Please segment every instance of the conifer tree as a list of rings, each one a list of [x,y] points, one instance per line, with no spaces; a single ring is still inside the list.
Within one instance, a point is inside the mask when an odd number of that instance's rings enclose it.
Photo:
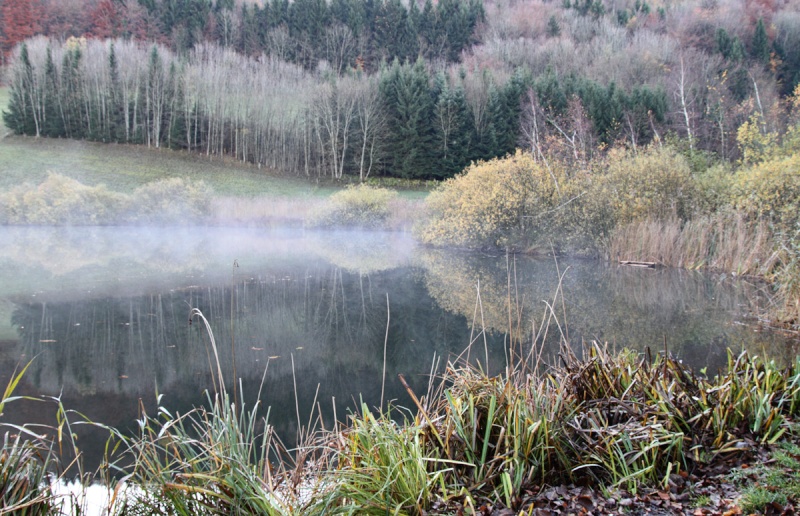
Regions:
[[[45,79],[43,97],[44,110],[42,122],[42,135],[50,137],[64,137],[65,134],[62,122],[59,115],[58,82],[56,67],[53,61],[51,48],[49,44],[46,50],[45,73]]]
[[[435,130],[434,149],[438,164],[433,173],[435,177],[442,178],[451,177],[461,171],[468,163],[469,141],[472,130],[470,123],[472,119],[463,88],[449,85],[444,75],[440,74],[437,78],[438,99],[435,107],[434,122]]]
[[[124,108],[122,104],[122,96],[120,90],[120,79],[119,68],[114,45],[112,42],[109,49],[109,84],[108,99],[109,111],[108,136],[110,141],[119,142],[124,141],[125,135],[125,131]]]
[[[10,98],[7,111],[3,112],[4,123],[16,134],[34,135],[40,136],[39,126],[31,96],[33,85],[33,67],[30,60],[27,44],[23,43],[20,49],[19,62],[14,66],[13,79],[10,85]]]
[[[751,57],[762,64],[768,64],[770,57],[770,47],[768,38],[763,20],[764,19],[760,17],[756,25],[751,45]]]
[[[396,60],[388,71],[384,72],[380,87],[389,129],[387,164],[392,175],[408,178],[421,178],[432,177],[436,175],[435,167],[433,163],[433,124],[432,117],[434,105],[430,89],[430,79],[423,60],[419,58],[414,65],[402,65]]]
[[[559,24],[555,16],[556,15],[551,15],[548,21],[546,32],[549,37],[558,37],[561,33],[561,29]]]

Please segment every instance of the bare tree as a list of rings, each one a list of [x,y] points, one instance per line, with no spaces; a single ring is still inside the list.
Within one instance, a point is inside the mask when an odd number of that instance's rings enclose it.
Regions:
[[[335,72],[337,76],[341,75],[350,63],[354,61],[357,44],[357,40],[350,29],[346,26],[341,24],[337,24],[333,26],[326,28],[324,37],[326,58]]]
[[[377,77],[372,75],[352,84],[355,88],[358,132],[357,133],[361,145],[358,162],[359,178],[362,182],[370,175],[375,159],[376,151],[380,145],[385,123],[385,118],[381,103]]]

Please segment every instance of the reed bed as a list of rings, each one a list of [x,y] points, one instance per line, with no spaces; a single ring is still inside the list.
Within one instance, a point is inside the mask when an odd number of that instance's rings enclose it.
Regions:
[[[617,229],[609,240],[608,252],[611,257],[621,260],[652,261],[666,266],[692,269],[707,268],[732,272],[738,275],[769,275],[780,263],[779,254],[776,250],[776,242],[766,222],[762,221],[754,223],[747,221],[743,214],[734,212],[697,217],[684,222],[675,218],[664,220],[647,219],[634,222]]]

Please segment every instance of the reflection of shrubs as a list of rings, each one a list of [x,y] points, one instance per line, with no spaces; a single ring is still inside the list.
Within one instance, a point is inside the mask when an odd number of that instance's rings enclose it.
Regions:
[[[87,186],[74,179],[58,174],[51,173],[39,186],[20,185],[0,195],[0,224],[66,225],[107,225],[142,222],[151,223],[172,223],[191,222],[207,214],[211,198],[211,190],[203,183],[190,183],[180,179],[169,179],[149,184],[137,189],[132,196],[112,191],[103,185]]]
[[[378,188],[365,185],[349,187],[334,194],[329,198],[329,202],[312,217],[309,224],[318,227],[331,227],[338,226],[347,227],[378,228],[385,227],[391,214],[390,204],[397,196],[396,192],[383,188]]]

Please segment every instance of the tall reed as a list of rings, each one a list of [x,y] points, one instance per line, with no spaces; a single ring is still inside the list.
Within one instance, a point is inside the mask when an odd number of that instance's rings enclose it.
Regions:
[[[609,240],[607,252],[612,259],[647,261],[655,262],[666,266],[693,269],[707,268],[730,272],[740,275],[766,275],[772,272],[779,263],[775,240],[765,221],[753,223],[746,220],[742,213],[730,212],[698,217],[684,222],[675,218],[663,220],[646,219],[632,222],[615,230]]]

